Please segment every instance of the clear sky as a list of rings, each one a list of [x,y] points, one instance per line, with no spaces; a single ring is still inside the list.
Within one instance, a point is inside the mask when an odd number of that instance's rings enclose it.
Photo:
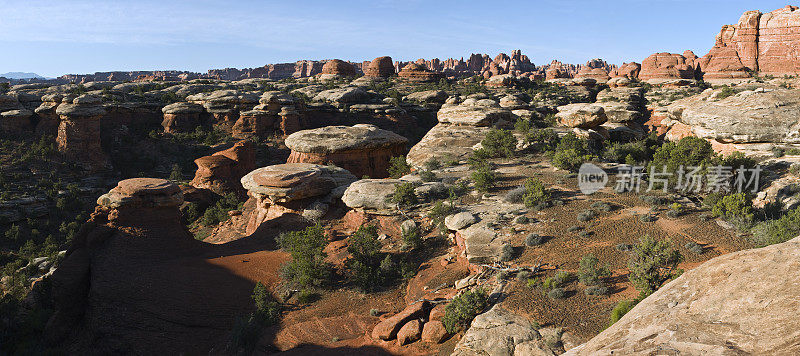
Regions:
[[[571,63],[583,63],[592,58],[602,58],[611,63],[640,61],[651,53],[664,51],[680,53],[689,48],[701,57],[709,50],[722,25],[736,23],[742,12],[749,10],[771,11],[791,3],[769,0],[593,0],[463,1],[412,0],[322,1],[314,0],[276,1],[146,0],[142,1],[38,0],[0,0],[0,73],[13,71],[32,72],[51,77],[69,73],[92,73],[96,71],[177,69],[201,72],[213,68],[262,66],[269,63],[292,62],[297,60],[339,58],[358,62],[387,54],[396,60],[468,57],[470,53],[486,53],[493,57],[498,53],[520,48],[537,65],[556,59]]]

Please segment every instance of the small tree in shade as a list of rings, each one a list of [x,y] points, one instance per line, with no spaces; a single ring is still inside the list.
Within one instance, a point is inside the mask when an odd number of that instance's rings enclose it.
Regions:
[[[324,260],[326,256],[324,249],[327,244],[327,240],[324,235],[324,231],[321,225],[318,224],[299,231],[288,232],[280,235],[277,240],[281,248],[285,250],[291,255],[292,259],[284,265],[282,273],[285,279],[291,283],[301,287],[308,287],[321,285],[328,280],[329,274],[329,269],[328,265]]]

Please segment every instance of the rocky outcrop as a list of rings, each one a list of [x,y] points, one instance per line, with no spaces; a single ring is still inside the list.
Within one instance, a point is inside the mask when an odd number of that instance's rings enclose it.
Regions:
[[[332,163],[349,171],[358,177],[368,176],[374,178],[384,178],[388,176],[389,161],[392,157],[401,156],[405,153],[407,139],[390,131],[379,129],[375,125],[359,124],[350,127],[346,126],[329,126],[317,129],[300,131],[290,135],[285,140],[286,146],[292,150],[287,163],[304,163],[327,164]]]
[[[208,93],[200,93],[189,96],[185,99],[189,102],[202,105],[212,118],[211,123],[215,126],[227,131],[231,131],[232,127],[239,118],[239,113],[242,111],[252,110],[259,102],[259,96],[255,93],[236,90],[219,90]]]
[[[610,77],[614,78],[623,77],[630,79],[638,79],[641,68],[641,64],[634,62],[624,63],[620,67],[616,68],[609,73]]]
[[[346,77],[352,77],[356,75],[356,68],[351,64],[347,62],[337,59],[333,59],[325,63],[322,68],[322,74],[323,78]]]
[[[243,111],[239,113],[239,117],[232,127],[232,135],[237,138],[265,138],[277,131],[287,135],[295,132],[300,129],[302,125],[301,118],[295,107],[296,103],[291,95],[278,91],[267,91],[259,99],[259,105],[255,106],[252,110]]]
[[[100,98],[89,94],[85,94],[74,98],[65,98],[55,111],[60,120],[56,141],[58,149],[64,156],[76,162],[91,171],[101,170],[109,167],[107,158],[102,150],[101,143],[100,120],[107,111],[102,107]]]
[[[430,160],[435,159],[441,162],[452,160],[460,161],[468,158],[472,152],[475,145],[481,142],[490,128],[486,127],[460,126],[454,125],[440,124],[435,126],[425,134],[425,135],[417,144],[412,147],[407,155],[407,162],[414,167],[421,167]]]
[[[62,94],[48,94],[42,96],[41,100],[42,100],[41,104],[34,110],[39,119],[35,129],[36,133],[40,135],[47,135],[56,136],[58,133],[59,121],[59,115],[55,112],[64,97]]]
[[[471,97],[459,102],[449,102],[443,105],[437,114],[438,121],[441,123],[482,127],[491,126],[506,126],[512,124],[512,120],[510,111],[501,107],[497,101],[487,98]]]
[[[639,79],[643,81],[654,82],[656,83],[667,80],[682,79],[695,79],[695,69],[694,64],[691,59],[687,59],[684,55],[669,53],[655,53],[642,61],[641,68],[639,75]]]
[[[379,57],[371,61],[364,72],[366,77],[379,78],[387,78],[395,74],[394,64],[391,57],[387,56]]]
[[[356,181],[356,177],[346,170],[335,166],[328,166],[306,163],[289,163],[259,168],[247,174],[241,179],[241,183],[255,203],[255,209],[248,218],[247,234],[252,234],[265,222],[280,217],[287,213],[302,215],[305,209],[313,204],[322,205],[325,211],[334,198],[338,199],[350,183]]]
[[[178,102],[166,106],[162,108],[163,120],[161,124],[165,133],[180,133],[193,132],[198,127],[204,124],[205,120],[204,115],[205,110],[202,105],[188,102]]]
[[[584,66],[583,65],[575,76],[575,78],[590,78],[596,80],[597,83],[605,83],[610,79],[608,69],[610,66],[604,61],[600,59],[594,59],[588,62]]]
[[[444,76],[440,73],[431,71],[424,66],[416,63],[410,63],[404,67],[397,75],[401,78],[413,82],[430,82],[437,81]]]
[[[561,125],[573,128],[592,129],[596,128],[608,120],[605,113],[603,106],[594,104],[580,103],[576,103],[559,107],[556,115]]]
[[[783,8],[764,14],[759,11],[748,11],[743,14],[736,25],[724,25],[716,37],[715,45],[708,54],[700,59],[700,65],[704,79],[740,79],[750,77],[753,71],[776,76],[793,75],[800,73],[800,62],[794,54],[800,49],[800,35],[796,31],[800,18],[798,7],[789,5]]]
[[[653,354],[668,350],[677,354],[751,354],[790,355],[800,353],[800,319],[796,318],[795,312],[800,306],[800,301],[796,297],[800,292],[800,237],[790,241],[763,248],[741,251],[714,258],[683,274],[640,302],[620,320],[583,345],[568,351],[566,355],[632,354]]]
[[[800,143],[800,93],[794,90],[784,89],[761,89],[744,91],[721,99],[717,98],[720,90],[709,89],[698,95],[679,100],[668,107],[668,118],[691,127],[691,132],[696,136],[728,143],[752,143],[761,142],[784,143]]]
[[[467,356],[488,355],[507,356],[526,355],[516,351],[520,344],[538,341],[542,337],[528,320],[521,316],[512,313],[496,305],[488,311],[475,317],[467,331],[455,347],[451,356]],[[548,355],[543,352],[539,354]],[[534,355],[532,352],[527,355]]]
[[[232,148],[217,152],[211,155],[199,158],[194,161],[198,168],[192,181],[191,185],[197,188],[207,189],[221,195],[232,193],[244,196],[246,192],[240,183],[241,177],[255,169],[255,149],[254,144],[250,141],[245,140],[235,143]]]

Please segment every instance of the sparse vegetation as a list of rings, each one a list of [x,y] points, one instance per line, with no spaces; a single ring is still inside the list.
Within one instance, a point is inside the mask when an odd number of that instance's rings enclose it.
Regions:
[[[785,242],[800,235],[800,208],[795,208],[786,213],[784,216],[774,220],[769,220],[756,224],[752,229],[752,243],[759,247]]]
[[[638,304],[638,300],[630,301],[624,300],[619,302],[612,311],[610,318],[610,325],[612,325],[618,321],[637,304]]]
[[[573,172],[577,172],[578,168],[584,163],[596,159],[597,157],[589,153],[586,142],[573,133],[568,133],[567,135],[563,136],[556,147],[552,158],[553,164],[557,167]]]
[[[448,333],[453,334],[457,333],[460,329],[466,329],[474,318],[488,306],[488,294],[484,289],[478,288],[461,293],[453,299],[447,306],[445,310],[445,314],[442,321]]]
[[[629,270],[629,279],[634,286],[639,292],[639,300],[651,294],[663,284],[674,276],[678,264],[683,261],[683,256],[674,248],[670,240],[656,240],[646,234],[632,249],[632,254],[628,264]]]
[[[495,187],[496,175],[494,171],[489,163],[484,164],[480,165],[471,173],[471,178],[473,182],[476,189],[481,192],[486,192]]]
[[[493,128],[487,132],[485,137],[481,142],[481,146],[489,157],[494,158],[502,157],[509,158],[514,156],[516,147],[517,141],[512,132],[508,130]]]
[[[415,189],[414,184],[410,182],[395,184],[395,191],[391,198],[391,202],[398,204],[399,207],[408,207],[414,205],[418,203],[417,197],[415,193]]]
[[[591,254],[590,254],[583,257],[579,263],[578,278],[580,282],[587,286],[594,286],[603,284],[603,279],[611,276],[611,273],[607,266],[601,266],[598,258]]]
[[[399,156],[390,158],[390,167],[388,168],[388,172],[391,178],[399,178],[411,172],[411,167],[406,161],[405,156]]]
[[[378,240],[378,233],[376,225],[362,225],[357,230],[348,240],[348,245],[347,250],[352,256],[346,263],[348,268],[350,281],[362,290],[368,292],[376,290],[387,284],[394,275],[394,271],[386,268],[392,267],[391,258],[388,254],[381,253],[381,244]],[[385,263],[384,262],[388,257],[389,261]]]

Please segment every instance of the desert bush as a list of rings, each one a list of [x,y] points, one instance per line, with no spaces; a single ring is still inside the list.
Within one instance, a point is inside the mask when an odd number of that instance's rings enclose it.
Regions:
[[[601,266],[599,260],[592,253],[583,257],[579,263],[578,277],[579,281],[585,285],[590,286],[602,284],[603,278],[611,277],[611,273],[607,266]]]
[[[419,175],[422,181],[425,182],[433,182],[438,180],[436,174],[430,170],[425,169],[421,169],[423,170],[420,170]]]
[[[240,317],[236,319],[229,339],[228,350],[237,353],[248,353],[252,352],[260,338],[262,329],[279,323],[281,312],[281,306],[269,292],[261,282],[257,282],[251,295],[256,307],[256,311],[245,317]]]
[[[685,246],[685,248],[694,253],[698,254],[698,255],[703,253],[704,252],[704,248],[700,245],[695,242],[688,242]]]
[[[547,292],[547,296],[551,299],[562,299],[566,298],[566,291],[562,288],[558,287],[552,289]]]
[[[723,196],[714,202],[712,209],[712,214],[716,216],[721,217],[727,220],[734,220],[742,222],[749,222],[753,220],[754,212],[750,198],[744,193],[736,193]]]
[[[442,167],[442,163],[435,157],[434,157],[425,162],[424,167],[427,170],[431,171],[439,169]]]
[[[324,231],[321,225],[317,224],[300,231],[287,232],[280,235],[277,240],[280,247],[289,253],[292,259],[283,266],[282,275],[290,284],[302,287],[320,286],[329,280],[329,266],[324,260],[326,256],[324,249],[327,244],[327,240],[324,235]]]
[[[583,211],[577,215],[577,220],[581,222],[587,222],[595,218],[597,213],[593,210],[589,209]]]
[[[614,162],[632,165],[641,164],[651,160],[655,151],[658,146],[658,141],[656,135],[651,135],[644,139],[636,141],[624,143],[614,143],[608,147],[603,154],[603,157],[608,160]]]
[[[643,223],[655,222],[657,220],[657,216],[656,215],[651,213],[646,213],[648,214],[644,214],[637,216],[639,217],[639,221]]]
[[[404,248],[411,249],[415,249],[421,246],[423,242],[422,235],[418,226],[414,226],[414,228],[408,229],[402,229],[401,234],[401,239],[403,243]]]
[[[596,159],[596,156],[590,154],[586,141],[580,138],[573,133],[569,133],[561,138],[555,149],[552,160],[555,166],[573,172],[577,172],[578,168],[584,163]]]
[[[346,262],[349,272],[350,281],[364,291],[370,292],[379,288],[386,284],[393,272],[389,270],[382,269],[382,263],[385,258],[385,254],[381,253],[381,244],[378,240],[378,233],[376,225],[361,225],[353,235],[349,237],[347,250],[353,256]]]
[[[589,286],[583,291],[587,295],[596,296],[605,295],[609,294],[609,289],[607,286],[603,285],[591,285],[593,286]]]
[[[679,167],[683,166],[686,171],[689,166],[696,166],[707,167],[712,164],[712,159],[716,156],[710,144],[706,139],[690,136],[682,139],[677,142],[667,142],[657,149],[653,155],[653,159],[648,167],[648,173],[652,167],[656,172],[662,172],[665,166],[667,172],[677,172]],[[677,175],[673,175],[669,180],[670,184],[674,183],[677,179]]]
[[[515,220],[516,223],[519,224],[527,224],[530,222],[530,218],[527,217],[527,216],[521,215],[523,216],[518,216]]]
[[[404,183],[396,184],[394,193],[391,197],[391,202],[398,204],[399,207],[406,207],[414,205],[418,203],[417,197],[415,193],[415,188],[413,183],[409,182]]]
[[[567,230],[567,231],[572,233],[577,232],[583,229],[583,227],[576,225],[572,226],[570,226]]]
[[[229,211],[236,210],[240,210],[245,202],[240,202],[235,193],[229,193],[220,199],[212,206],[206,209],[200,221],[204,226],[213,226],[230,219]]]
[[[612,325],[618,321],[638,303],[638,300],[631,301],[623,300],[617,304],[611,313],[609,326]]]
[[[504,200],[509,203],[515,204],[522,203],[523,201],[523,197],[525,193],[525,188],[524,186],[520,186],[512,189],[505,194]]]
[[[575,280],[576,278],[575,274],[571,272],[560,271],[553,276],[545,279],[542,285],[544,289],[549,290],[556,288],[562,287],[567,284]]]
[[[173,181],[182,181],[183,179],[183,173],[181,167],[177,164],[173,164],[171,168],[169,179]]]
[[[597,202],[592,203],[590,207],[593,209],[598,210],[604,212],[609,212],[613,210],[613,206],[609,203],[601,201],[597,201]]]
[[[537,178],[527,178],[524,183],[524,188],[523,201],[526,207],[531,208],[541,204],[546,204],[550,198],[549,190],[545,188],[543,183]]]
[[[751,241],[756,246],[761,247],[779,243],[785,242],[799,235],[800,235],[800,208],[795,208],[776,220],[770,220],[758,223],[751,230],[752,234]]]
[[[473,182],[476,189],[481,192],[487,192],[495,186],[496,176],[495,172],[492,169],[489,163],[482,165],[478,166],[471,174],[471,178]]]
[[[411,166],[406,162],[406,158],[403,156],[398,156],[390,158],[390,167],[388,168],[388,172],[391,178],[399,178],[411,172]]]
[[[535,233],[531,233],[526,237],[526,241],[525,242],[527,246],[537,246],[543,244],[545,241],[544,237],[540,236],[540,235]]]
[[[453,334],[457,333],[460,329],[466,329],[474,318],[488,306],[488,294],[484,289],[478,288],[462,293],[456,297],[449,303],[445,309],[445,314],[442,321],[448,333]]]
[[[506,244],[502,246],[500,256],[500,261],[505,262],[512,260],[514,256],[514,248],[510,244]]]
[[[531,149],[535,152],[554,152],[559,142],[559,136],[551,129],[535,129],[530,131],[529,131],[525,137],[526,142],[531,145]]]
[[[485,137],[481,142],[481,146],[491,158],[505,157],[509,158],[514,156],[516,147],[517,141],[512,132],[508,130],[493,128],[487,132]]]
[[[646,234],[632,249],[632,254],[628,263],[629,271],[629,279],[634,286],[640,293],[640,300],[656,291],[661,285],[672,277],[679,263],[683,261],[683,256],[674,248],[670,240],[663,240],[657,241]]]

